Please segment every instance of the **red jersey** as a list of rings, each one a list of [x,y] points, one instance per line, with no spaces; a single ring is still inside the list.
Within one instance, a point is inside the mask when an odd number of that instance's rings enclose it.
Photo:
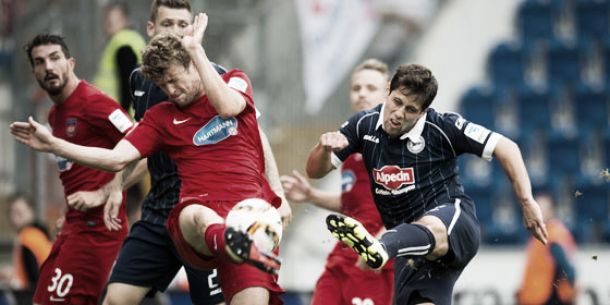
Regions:
[[[129,129],[133,127],[133,123],[126,113],[121,109],[119,104],[82,79],[75,90],[63,103],[54,105],[49,112],[48,119],[53,135],[57,137],[78,145],[107,148],[112,149]],[[77,191],[88,191],[97,190],[112,180],[116,174],[83,166],[61,157],[56,157],[65,194],[67,196]],[[103,205],[83,213],[70,208],[66,214],[67,218],[78,217],[85,213],[89,216],[97,215],[101,218],[103,210]],[[124,217],[124,206],[121,212]]]
[[[370,190],[370,185],[368,173],[360,153],[353,153],[343,163],[341,168],[342,184],[341,207],[341,213],[351,217],[360,221],[371,234],[375,235],[383,226],[381,218],[376,206]],[[349,264],[354,264],[357,259],[357,254],[350,248],[339,242],[335,247],[329,256],[328,261],[329,264],[347,260]],[[391,268],[393,264],[386,264],[385,268]],[[335,256],[340,256],[334,260]]]
[[[224,118],[220,117],[206,96],[201,97],[184,108],[178,108],[174,103],[168,102],[159,103],[147,111],[138,126],[125,137],[140,153],[142,157],[146,157],[157,151],[165,151],[175,163],[181,183],[180,199],[197,198],[204,201],[228,201],[237,202],[244,199],[256,197],[265,199],[278,207],[281,200],[273,192],[264,176],[264,160],[256,113],[252,97],[252,89],[248,77],[241,70],[231,70],[221,76],[226,83],[242,95],[247,103],[245,108],[237,117]]]

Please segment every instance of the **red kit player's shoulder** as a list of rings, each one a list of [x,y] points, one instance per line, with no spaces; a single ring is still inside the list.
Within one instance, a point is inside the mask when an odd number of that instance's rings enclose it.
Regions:
[[[142,121],[145,120],[150,123],[154,121],[158,123],[163,122],[169,118],[173,117],[172,113],[173,115],[178,110],[174,103],[170,102],[162,102],[153,106],[145,112]]]
[[[178,110],[178,109],[174,103],[167,101],[156,104],[146,111],[145,115],[150,113],[149,117],[150,116],[165,115],[172,113]]]
[[[250,84],[250,80],[248,76],[241,70],[237,69],[233,69],[222,75],[223,80],[231,87],[240,91],[245,92],[249,89]]]
[[[101,102],[106,103],[111,102],[115,104],[119,104],[109,96],[94,86],[84,81],[84,90],[81,91],[81,98],[82,98],[88,101],[95,102]]]

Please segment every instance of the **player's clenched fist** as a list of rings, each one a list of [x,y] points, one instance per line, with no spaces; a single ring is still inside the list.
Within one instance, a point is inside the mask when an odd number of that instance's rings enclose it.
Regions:
[[[321,135],[320,138],[319,143],[325,150],[334,151],[340,150],[346,147],[349,143],[347,139],[344,135],[339,132],[328,132]]]
[[[308,159],[306,167],[306,171],[309,178],[320,178],[334,168],[331,160],[332,156],[332,153],[340,150],[348,146],[349,142],[345,136],[339,132],[328,132],[321,135],[318,143],[312,150]]]

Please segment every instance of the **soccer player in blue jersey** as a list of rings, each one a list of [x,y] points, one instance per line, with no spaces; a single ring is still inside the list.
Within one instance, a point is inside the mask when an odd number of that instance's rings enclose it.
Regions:
[[[375,108],[357,113],[341,126],[340,131],[322,134],[317,145],[310,152],[306,168],[310,178],[320,178],[339,166],[351,153],[362,153],[371,184],[371,190],[385,226],[389,229],[380,239],[374,238],[357,220],[332,213],[326,220],[328,228],[334,236],[352,248],[374,269],[382,268],[390,258],[395,258],[395,304],[426,304],[451,305],[453,287],[461,272],[478,251],[480,230],[473,201],[464,191],[457,173],[457,157],[463,153],[475,154],[490,161],[494,155],[500,162],[513,186],[516,196],[521,202],[524,224],[540,242],[546,243],[547,233],[539,206],[532,196],[530,181],[518,146],[508,138],[467,120],[456,113],[440,113],[429,107],[436,95],[438,84],[431,71],[420,65],[400,65],[390,82],[389,93],[385,102]]]

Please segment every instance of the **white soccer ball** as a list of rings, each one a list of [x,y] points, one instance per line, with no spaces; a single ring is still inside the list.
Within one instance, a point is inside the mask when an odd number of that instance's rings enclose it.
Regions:
[[[263,199],[255,198],[249,198],[237,203],[228,214],[225,222],[226,226],[234,228],[236,230],[246,233],[254,243],[259,250],[265,252],[271,252],[279,245],[282,235],[282,224],[281,217],[276,208]]]

